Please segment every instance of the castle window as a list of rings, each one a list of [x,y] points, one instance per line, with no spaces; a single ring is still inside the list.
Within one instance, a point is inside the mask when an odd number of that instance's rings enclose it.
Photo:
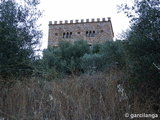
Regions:
[[[95,31],[86,31],[86,37],[95,37]]]
[[[92,36],[93,37],[95,37],[95,31],[93,31]]]
[[[65,33],[64,31],[63,35],[63,39],[70,38],[72,38],[72,32],[69,32]]]
[[[67,32],[66,38],[69,38],[69,33]]]
[[[58,33],[55,33],[55,36],[58,36]]]
[[[70,38],[72,38],[72,32],[70,32]]]
[[[77,34],[81,34],[81,32],[77,32]]]
[[[92,37],[92,32],[90,31],[89,33],[89,37]]]
[[[63,33],[63,37],[65,40],[66,36],[65,33]]]
[[[90,37],[87,35],[89,35],[87,30],[86,33],[86,37]]]

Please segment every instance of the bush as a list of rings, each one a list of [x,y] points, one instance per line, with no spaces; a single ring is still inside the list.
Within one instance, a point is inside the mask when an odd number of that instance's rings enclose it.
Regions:
[[[100,48],[99,55],[100,53],[103,57],[104,64],[106,67],[110,67],[108,66],[113,67],[111,66],[120,67],[124,67],[125,65],[125,59],[123,45],[121,41],[114,41],[116,42],[112,41],[108,41],[104,43],[103,43]]]
[[[86,54],[82,57],[81,58],[81,64],[82,68],[84,71],[85,72],[91,72],[99,70],[102,70],[104,64],[103,57],[102,55],[96,53],[94,54]]]
[[[76,74],[81,72],[82,71],[81,64],[81,59],[80,59],[85,53],[89,53],[90,51],[86,41],[80,40],[76,41],[72,44],[69,42],[65,41],[61,41],[58,48],[53,48],[49,47],[49,48],[44,50],[43,53],[43,57],[41,61],[42,62],[43,70],[44,71],[46,72],[47,76],[57,77],[58,76],[70,74]]]
[[[107,42],[99,44],[94,44],[92,48],[94,49],[90,49],[86,41],[80,40],[76,41],[72,44],[69,42],[65,41],[61,41],[58,48],[53,48],[49,47],[48,49],[44,50],[43,55],[42,64],[43,68],[47,75],[48,76],[53,76],[51,77],[64,75],[71,74],[77,74],[77,75],[84,72],[88,72],[99,71],[112,68],[115,67],[124,67],[125,64],[124,59],[124,53],[121,42],[115,41],[117,42]]]
[[[24,0],[22,3],[26,5],[21,5],[19,1],[18,3],[14,0],[4,0],[0,2],[0,12],[1,10],[0,17],[0,67],[0,75],[4,76],[5,77],[11,76],[30,75],[33,69],[31,65],[31,63],[35,58],[35,48],[38,48],[40,39],[42,34],[41,31],[37,25],[35,24],[37,19],[41,16],[41,14],[36,7],[39,3],[39,0],[32,0],[34,1]]]
[[[140,1],[136,1],[134,5],[136,9],[133,9],[138,16],[135,20],[135,18],[132,19],[132,25],[130,30],[127,34],[127,38],[126,39],[127,43],[125,46],[126,53],[128,57],[129,62],[128,67],[130,69],[131,73],[131,77],[130,82],[131,82],[133,87],[137,90],[143,92],[147,89],[149,89],[145,92],[157,91],[159,89],[160,83],[160,79],[159,81],[160,75],[159,69],[160,61],[160,35],[159,37],[160,29],[159,24],[160,20],[159,19],[160,15],[159,13],[160,11],[157,6],[160,4],[160,1],[155,1],[144,0]],[[151,93],[150,95],[147,95],[150,97]]]

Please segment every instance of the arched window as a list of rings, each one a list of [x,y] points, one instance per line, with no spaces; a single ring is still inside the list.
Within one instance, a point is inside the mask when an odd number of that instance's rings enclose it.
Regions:
[[[95,31],[93,31],[92,37],[95,37]]]
[[[89,37],[92,37],[92,32],[90,31],[89,33]]]
[[[81,34],[81,32],[77,32],[77,34]]]
[[[72,38],[72,32],[70,32],[70,38]]]
[[[86,31],[86,37],[90,36],[88,35],[88,31]]]
[[[66,36],[65,33],[63,33],[63,37],[65,40]]]
[[[69,38],[69,33],[67,32],[66,38]]]
[[[95,37],[95,31],[86,31],[86,37]]]

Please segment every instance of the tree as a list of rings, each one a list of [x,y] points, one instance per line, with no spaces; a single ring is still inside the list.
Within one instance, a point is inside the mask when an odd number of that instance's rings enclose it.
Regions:
[[[124,51],[122,46],[122,42],[117,40],[118,41],[107,41],[101,45],[101,47],[99,53],[100,54],[103,56],[103,60],[105,64],[104,63],[104,67],[106,64],[106,68],[107,67],[111,66],[110,67],[116,66],[114,67],[124,67],[125,65],[124,55]]]
[[[37,19],[41,16],[41,12],[36,10],[38,9],[35,7],[39,4],[39,0],[25,0],[20,2],[23,4],[16,3],[15,0],[4,0],[0,1],[0,75],[4,76],[11,75],[16,75],[21,74],[25,72],[30,69],[31,69],[30,65],[30,61],[34,59],[35,54],[34,53],[35,48],[37,48],[42,34],[40,30],[38,30],[38,26],[36,24]]]
[[[86,53],[90,53],[90,51],[89,47],[87,43],[87,41],[82,40],[78,40],[73,43],[75,44],[72,44],[66,41],[61,41],[59,44],[59,48],[61,52],[62,58],[62,59],[66,60],[70,73],[71,71],[72,73],[81,71],[81,60],[80,58]]]
[[[160,79],[160,72],[158,68],[160,64],[160,25],[159,27],[160,21],[160,1],[158,0],[145,0],[139,1],[135,0],[134,7],[133,6],[130,10],[126,4],[123,8],[127,14],[128,16],[132,18],[131,22],[132,24],[131,29],[127,34],[127,39],[125,39],[129,42],[126,44],[126,50],[129,57],[130,62],[128,65],[130,69],[132,72],[132,78],[131,78],[133,83],[138,90],[141,90],[145,87],[141,87],[144,86],[148,89],[156,90],[159,88],[160,82],[159,77]],[[131,11],[135,11],[133,15]]]
[[[45,72],[47,79],[48,77],[51,81],[51,77],[52,78],[58,77],[69,74],[78,74],[82,71],[81,64],[81,58],[85,53],[89,53],[90,51],[86,41],[80,40],[78,40],[73,43],[73,44],[67,41],[60,41],[58,47],[49,47],[43,51],[43,57],[41,61],[42,69],[40,70]]]

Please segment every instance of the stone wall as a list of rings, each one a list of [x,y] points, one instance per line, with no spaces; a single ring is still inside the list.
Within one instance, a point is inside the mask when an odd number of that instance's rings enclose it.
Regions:
[[[104,17],[102,20],[98,19],[95,22],[95,19],[92,19],[90,22],[87,18],[85,22],[83,19],[81,21],[75,20],[77,21],[70,20],[70,22],[67,21],[67,19],[64,23],[61,21],[59,21],[59,23],[56,21],[55,20],[53,24],[50,20],[49,25],[48,43],[48,45],[54,46],[52,45],[57,45],[59,41],[63,40],[67,40],[68,41],[73,42],[76,40],[87,40],[89,44],[90,43],[98,43],[109,40],[113,40],[114,35],[112,27],[111,19],[109,17],[107,21]]]

